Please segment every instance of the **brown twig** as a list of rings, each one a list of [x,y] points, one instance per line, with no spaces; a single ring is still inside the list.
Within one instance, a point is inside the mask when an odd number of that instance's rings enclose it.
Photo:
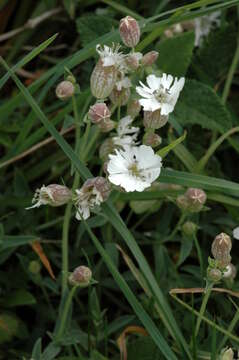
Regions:
[[[52,16],[57,14],[63,10],[63,9],[59,7],[48,11],[34,18],[30,19],[22,26],[18,28],[5,33],[1,35],[0,36],[0,42],[2,42],[11,38],[23,31],[29,29],[33,29],[39,25],[39,24]]]
[[[191,293],[189,294],[200,293],[204,293],[205,291],[205,289],[203,288],[174,288],[176,289],[171,289],[169,293],[171,294],[169,295],[178,294],[186,294]],[[232,296],[239,298],[239,292],[235,292],[228,289],[222,288],[212,288],[212,291],[223,293],[226,293]]]
[[[55,140],[53,137],[50,137],[46,139],[33,146],[29,149],[18,155],[0,164],[0,169],[9,165],[25,157],[34,152],[40,148],[46,145]],[[74,125],[62,131],[59,133],[62,135],[64,135],[72,131],[75,127]]]

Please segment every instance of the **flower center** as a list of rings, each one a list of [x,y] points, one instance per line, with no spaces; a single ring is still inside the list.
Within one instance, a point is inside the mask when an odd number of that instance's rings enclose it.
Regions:
[[[131,164],[128,168],[129,172],[130,170],[131,175],[135,176],[136,177],[140,177],[141,175],[136,163]]]
[[[161,103],[163,103],[167,102],[168,94],[169,96],[170,92],[169,89],[164,88],[161,84],[160,87],[160,88],[154,92],[154,95],[157,100]]]

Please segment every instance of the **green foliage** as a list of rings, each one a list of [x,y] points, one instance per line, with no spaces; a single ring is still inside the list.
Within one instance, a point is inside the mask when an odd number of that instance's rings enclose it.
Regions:
[[[193,64],[192,68],[195,72],[199,79],[208,83],[209,84],[214,85],[226,76],[230,67],[234,53],[237,42],[237,35],[238,31],[232,24],[230,25],[224,26],[210,33],[207,39],[203,43],[202,47],[198,49],[195,53],[193,60]]]
[[[159,69],[168,74],[171,74],[178,77],[185,75],[190,64],[192,58],[194,46],[194,32],[187,32],[180,35],[160,41],[160,42],[157,48],[159,52],[159,57],[157,63]]]
[[[222,103],[218,95],[214,92],[212,88],[202,83],[195,80],[187,80],[184,88],[180,97],[180,100],[177,104],[173,115],[181,125],[195,124],[200,125],[202,128],[219,131],[221,133],[223,133],[231,128],[232,124],[231,118],[229,113],[225,107]]]
[[[104,35],[107,33],[111,31],[118,26],[118,22],[112,18],[108,16],[104,15],[87,14],[78,18],[77,18],[76,22],[77,30],[80,36],[81,40],[83,46],[85,46],[100,36]]]

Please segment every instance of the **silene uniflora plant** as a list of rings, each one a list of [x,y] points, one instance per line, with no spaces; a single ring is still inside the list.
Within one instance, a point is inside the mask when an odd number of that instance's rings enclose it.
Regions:
[[[173,112],[185,84],[185,77],[179,78],[167,73],[160,72],[155,65],[160,53],[153,51],[142,53],[136,50],[140,39],[140,27],[137,21],[131,16],[127,16],[120,20],[119,29],[122,44],[114,43],[110,45],[98,44],[96,50],[97,61],[91,74],[90,83],[91,94],[94,100],[88,110],[83,123],[79,125],[79,131],[83,130],[87,133],[92,123],[96,126],[98,133],[102,133],[104,139],[98,150],[100,165],[99,171],[80,185],[79,178],[70,190],[65,184],[54,184],[44,185],[35,192],[30,209],[37,208],[43,205],[47,205],[55,207],[73,205],[75,210],[75,219],[84,223],[93,215],[100,213],[102,203],[108,200],[113,191],[123,193],[149,191],[159,187],[166,190],[168,185],[160,184],[160,176],[162,168],[167,166],[167,162],[164,158],[166,148],[162,147],[162,128],[168,124],[169,117]],[[186,238],[192,238],[195,242],[200,265],[202,279],[206,279],[206,286],[202,289],[204,295],[194,335],[198,336],[199,327],[204,315],[207,302],[215,286],[223,281],[228,284],[232,283],[236,275],[236,268],[231,261],[232,242],[229,235],[222,233],[216,236],[211,246],[212,258],[208,257],[208,266],[206,274],[203,273],[203,261],[197,237],[198,226],[191,220],[191,216],[209,210],[206,206],[207,194],[201,188],[188,188],[183,193],[181,186],[174,188],[181,191],[176,199],[168,199],[176,204],[182,215],[171,236],[171,240],[179,229]],[[92,274],[93,270],[86,266],[81,265],[67,275],[72,288],[71,298],[77,288],[83,288],[95,283]],[[198,19],[194,23],[196,33],[195,46],[201,47],[203,37],[207,36],[212,26],[218,26],[220,22],[220,13],[216,12]],[[67,74],[65,80],[59,83],[56,89],[56,96],[63,101],[74,99],[75,94],[79,91],[79,87],[73,75],[66,69]],[[165,36],[171,37],[175,33],[183,31],[183,26],[191,26],[187,23],[172,27],[165,32]],[[233,359],[233,352],[231,348],[223,348],[219,359]],[[86,161],[83,155],[85,143],[83,133],[83,145],[78,143],[80,149],[79,156],[82,160]],[[66,319],[65,316],[58,332],[57,339],[63,334]],[[239,231],[237,227],[233,234],[235,238],[239,238]],[[70,309],[66,306],[64,315]]]

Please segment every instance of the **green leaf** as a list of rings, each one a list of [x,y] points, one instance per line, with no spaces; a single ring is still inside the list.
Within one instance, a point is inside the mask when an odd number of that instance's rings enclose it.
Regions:
[[[219,28],[214,31],[210,32],[209,36],[203,43],[202,47],[199,48],[195,54],[193,61],[193,69],[201,80],[206,81],[212,85],[216,84],[218,80],[224,78],[227,73],[232,61],[237,43],[237,30],[234,26],[230,25],[228,26]]]
[[[32,358],[35,360],[43,360],[41,359],[42,349],[42,342],[41,338],[39,338],[34,345],[34,347],[32,353]]]
[[[171,74],[174,76],[184,76],[186,73],[191,61],[194,47],[194,39],[195,37],[194,32],[187,32],[180,35],[170,38],[162,40],[156,50],[159,51],[159,57],[157,63],[159,69],[166,73]]]
[[[21,235],[17,236],[11,235],[3,235],[1,241],[2,239],[2,243],[0,245],[0,250],[2,251],[11,248],[17,247],[23,245],[29,244],[34,241],[38,239],[37,238],[36,236],[28,235]]]
[[[27,305],[31,305],[36,304],[36,300],[34,296],[29,292],[28,291],[23,289],[20,289],[13,292],[3,299],[5,306],[9,307],[13,307]]]
[[[76,21],[77,30],[80,35],[80,37],[83,47],[92,41],[93,41],[98,37],[103,35],[111,31],[114,27],[117,28],[118,26],[118,21],[115,20],[108,16],[92,14],[88,14],[90,15],[84,15],[78,18]]]
[[[178,102],[174,112],[174,116],[180,124],[185,125],[191,124],[195,124],[199,125],[204,128],[219,131],[221,134],[228,130],[232,127],[231,119],[229,114],[218,95],[208,86],[195,80],[187,80]]]
[[[167,146],[166,146],[158,151],[157,154],[163,158],[172,150],[178,145],[185,140],[187,134],[186,130],[183,135],[177,139],[173,141]]]
[[[13,337],[17,335],[17,333],[19,325],[19,320],[14,314],[8,313],[1,313],[0,318],[0,344],[11,341]]]

